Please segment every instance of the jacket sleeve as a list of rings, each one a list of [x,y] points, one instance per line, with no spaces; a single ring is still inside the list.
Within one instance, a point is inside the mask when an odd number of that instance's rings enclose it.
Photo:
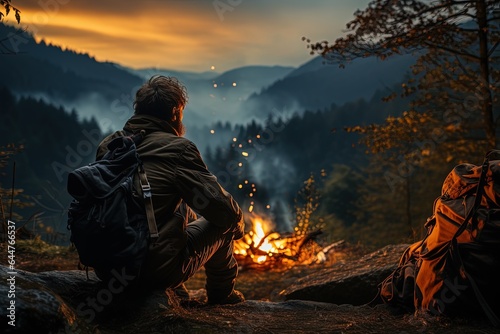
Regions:
[[[175,184],[185,202],[196,212],[212,223],[228,231],[232,231],[237,235],[242,234],[244,228],[243,215],[242,211],[237,203],[229,193],[218,183],[217,179],[208,169],[203,161],[199,152],[195,145],[190,142],[181,154],[176,167]]]

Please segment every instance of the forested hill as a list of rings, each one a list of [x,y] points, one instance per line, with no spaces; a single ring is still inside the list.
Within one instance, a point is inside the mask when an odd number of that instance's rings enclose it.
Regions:
[[[16,161],[15,188],[24,188],[24,194],[29,196],[29,201],[36,201],[38,205],[36,211],[43,211],[47,214],[62,214],[69,203],[69,198],[66,192],[66,183],[67,173],[76,167],[86,164],[94,159],[97,145],[103,137],[95,119],[85,120],[80,120],[75,110],[69,111],[32,98],[24,98],[16,99],[10,91],[3,87],[0,91],[0,146],[4,147],[11,143],[25,148],[11,158],[9,164],[1,171],[0,182],[0,188],[9,189],[12,183],[13,167],[12,161]],[[23,211],[23,216],[27,217],[31,212]]]
[[[245,103],[246,108],[256,114],[272,110],[295,109],[299,106],[303,109],[315,109],[328,107],[333,103],[340,105],[360,99],[370,100],[376,92],[385,90],[402,83],[410,70],[410,66],[416,62],[416,55],[407,54],[396,56],[384,61],[375,58],[355,59],[342,69],[336,64],[325,64],[325,60],[321,57],[317,57],[308,62],[291,72],[285,77],[277,81],[259,93],[252,94]]]
[[[345,132],[345,127],[383,122],[388,115],[397,116],[407,108],[407,100],[397,99],[386,103],[381,100],[389,91],[378,92],[368,101],[362,99],[339,106],[333,105],[328,108],[296,114],[289,118],[271,117],[263,124],[252,122],[244,126],[232,127],[228,124],[219,124],[213,128],[214,136],[224,137],[226,141],[215,149],[205,148],[205,155],[207,163],[219,180],[237,199],[247,209],[252,203],[256,211],[270,205],[275,216],[274,209],[281,210],[280,206],[290,207],[303,184],[312,174],[318,179],[336,172],[334,166],[344,165],[354,170],[364,169],[368,160],[365,152],[366,148],[358,144],[359,134]],[[349,197],[345,196],[340,199],[339,207],[345,208],[354,204]],[[348,188],[355,189],[357,184],[347,184]],[[210,131],[206,128],[199,131]]]
[[[60,46],[48,45],[43,41],[36,42],[32,35],[28,32],[0,23],[0,37],[5,38],[0,50],[3,54],[2,61],[2,74],[0,78],[0,85],[8,86],[12,91],[26,93],[43,93],[50,97],[55,97],[65,99],[72,99],[91,93],[96,92],[109,99],[117,99],[122,94],[131,94],[133,88],[142,83],[142,78],[120,68],[115,64],[107,62],[99,62],[87,54],[83,53],[78,53],[69,49],[63,50]]]

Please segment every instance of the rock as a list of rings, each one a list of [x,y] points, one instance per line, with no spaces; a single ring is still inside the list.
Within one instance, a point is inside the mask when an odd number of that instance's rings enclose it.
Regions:
[[[164,291],[124,291],[127,284],[126,277],[117,273],[112,284],[105,284],[98,279],[92,271],[87,274],[83,271],[54,271],[38,273],[16,270],[16,275],[10,275],[7,267],[0,265],[0,275],[2,282],[0,286],[2,305],[9,305],[11,299],[16,303],[13,311],[15,327],[6,322],[2,324],[3,332],[28,333],[90,333],[95,325],[107,324],[112,326],[114,321],[133,320],[147,312],[149,316],[162,311],[159,305],[168,304],[169,300]],[[5,307],[2,307],[0,314],[3,320],[12,312]],[[15,283],[12,287],[5,283],[9,277],[15,277]],[[9,298],[9,290],[14,292],[13,298]]]
[[[362,305],[368,303],[376,296],[378,289],[378,284],[384,280],[396,268],[401,256],[408,245],[390,245],[370,254],[366,255],[356,262],[334,263],[331,268],[327,268],[305,277],[298,279],[296,283],[292,285],[281,293],[286,300],[294,299],[333,303],[338,304]]]
[[[9,319],[6,321],[2,321],[2,328],[4,333],[15,332],[30,333],[56,333],[61,330],[69,327],[78,322],[76,314],[70,306],[60,297],[34,279],[35,275],[27,272],[19,271],[14,274],[9,273],[8,267],[0,266],[0,275],[2,283],[0,286],[0,297],[2,307],[0,311],[0,315],[1,319]]]

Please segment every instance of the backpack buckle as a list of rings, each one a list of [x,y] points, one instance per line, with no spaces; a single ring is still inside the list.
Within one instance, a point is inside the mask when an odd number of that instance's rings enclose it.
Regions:
[[[150,198],[152,195],[150,184],[149,183],[147,184],[143,184],[141,185],[143,194],[144,199],[145,198]]]

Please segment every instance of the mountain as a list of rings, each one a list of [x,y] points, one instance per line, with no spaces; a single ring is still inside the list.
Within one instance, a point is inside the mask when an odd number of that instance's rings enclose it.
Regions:
[[[38,92],[43,92],[53,97],[70,98],[92,92],[98,91],[108,98],[116,98],[122,93],[127,93],[135,86],[139,85],[142,81],[140,77],[129,72],[124,71],[115,64],[110,62],[99,62],[89,55],[84,53],[78,53],[69,49],[64,49],[59,46],[47,44],[43,40],[38,43],[30,33],[4,24],[0,24],[0,36],[10,36],[3,44],[3,52],[12,51],[16,54],[2,57],[3,74],[0,78],[0,84],[7,85],[14,90],[27,93]]]
[[[370,100],[377,91],[385,90],[403,82],[411,66],[417,58],[412,55],[402,55],[393,57],[384,61],[374,58],[356,59],[342,68],[336,65],[325,64],[323,57],[317,57],[301,66],[259,93],[252,94],[245,103],[245,109],[255,115],[266,116],[271,110],[288,111],[294,112],[298,110],[314,110],[326,108],[333,104],[340,105],[360,99]]]
[[[259,91],[274,83],[276,81],[285,77],[296,69],[292,67],[278,66],[246,66],[225,72],[212,80],[214,84],[217,84],[219,89],[228,91],[233,90],[233,87],[239,87],[244,91],[239,93],[244,95]]]
[[[244,102],[253,94],[261,91],[278,80],[283,79],[296,68],[281,66],[245,66],[221,73],[213,72],[203,72],[199,73],[178,71],[166,69],[148,69],[134,70],[133,73],[140,75],[145,79],[157,74],[177,77],[187,88],[189,96],[189,102],[186,108],[185,119],[186,124],[190,127],[229,121],[235,123],[243,123],[253,118],[244,109]]]
[[[159,74],[157,75],[172,76],[178,78],[181,82],[185,83],[189,83],[192,81],[206,80],[210,80],[219,75],[220,73],[212,71],[198,72],[180,71],[168,69],[156,68],[150,68],[138,69],[136,70],[123,67],[126,70],[130,71],[130,72],[140,76],[144,79],[149,79],[152,75]]]
[[[0,38],[5,38],[0,51],[5,54],[1,57],[2,71],[0,78],[0,87],[5,86],[17,96],[31,96],[51,104],[64,106],[68,110],[76,109],[80,117],[87,119],[95,117],[103,130],[119,127],[131,113],[133,97],[136,88],[142,83],[142,79],[138,76],[123,70],[113,63],[109,62],[100,62],[89,55],[62,48],[58,46],[47,44],[43,41],[37,42],[32,35],[28,32],[9,26],[0,23]]]

